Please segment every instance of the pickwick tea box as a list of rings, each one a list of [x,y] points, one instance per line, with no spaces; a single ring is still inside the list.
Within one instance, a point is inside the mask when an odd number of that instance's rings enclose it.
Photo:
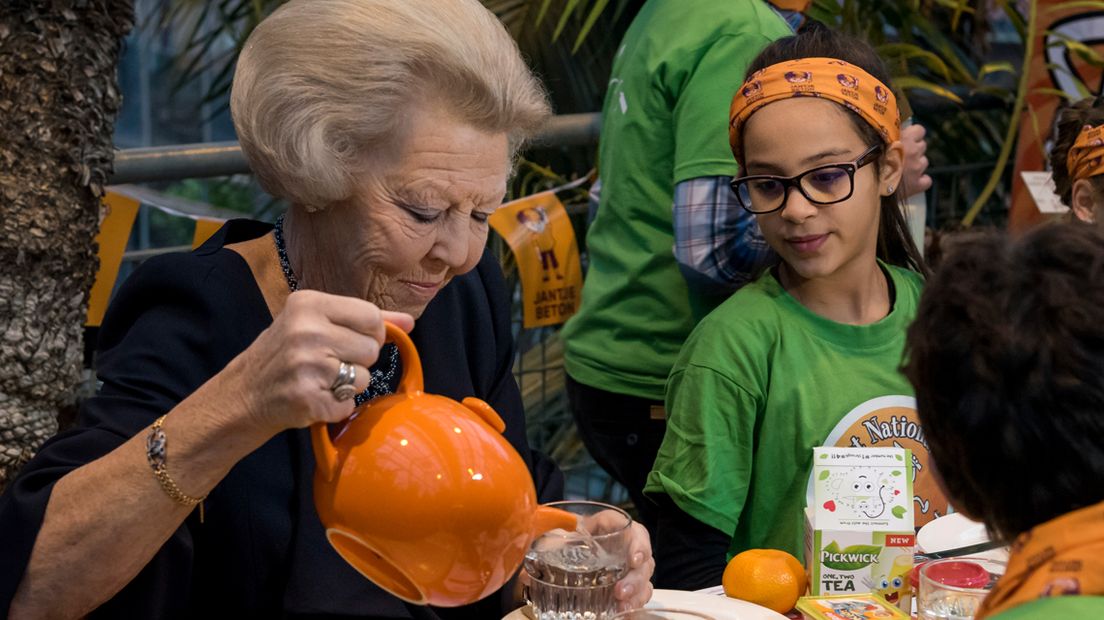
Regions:
[[[915,539],[910,450],[900,448],[844,448],[825,447],[814,449],[812,504],[806,508],[805,555],[809,573],[811,595],[851,594],[873,592],[896,604],[909,592],[908,575],[913,565]]]

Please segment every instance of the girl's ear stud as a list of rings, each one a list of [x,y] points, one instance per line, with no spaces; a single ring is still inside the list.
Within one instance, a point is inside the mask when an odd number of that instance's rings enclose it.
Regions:
[[[887,191],[888,194],[892,194],[894,191],[895,187],[893,185],[889,185],[891,186],[888,186]]]

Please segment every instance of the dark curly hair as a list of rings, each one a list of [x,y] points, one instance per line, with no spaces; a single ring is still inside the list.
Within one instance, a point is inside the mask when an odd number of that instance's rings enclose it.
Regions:
[[[967,514],[982,520],[994,535],[1006,541],[1033,527],[1070,511],[1104,501],[1104,232],[1072,222],[1046,226],[1015,242],[1002,234],[988,233],[954,249],[927,283],[914,322],[908,332],[904,373],[915,388],[919,414],[938,473],[952,502]]]
[[[745,81],[755,72],[766,67],[786,61],[815,57],[835,58],[856,65],[887,86],[892,87],[889,71],[875,50],[865,41],[837,32],[818,22],[811,22],[799,34],[777,40],[766,47],[751,63],[746,72]],[[929,270],[914,243],[901,210],[899,189],[897,193],[882,197],[877,256],[888,263],[913,270],[926,275]],[[872,126],[852,111],[840,106],[865,142],[870,145],[881,143],[883,138]],[[881,173],[881,159],[875,162],[876,172]]]
[[[1104,124],[1104,97],[1097,96],[1083,99],[1057,112],[1053,136],[1053,142],[1048,158],[1057,192],[1062,202],[1068,207],[1072,207],[1072,188],[1074,180],[1071,176],[1066,162],[1070,150],[1084,126],[1089,125],[1096,127]],[[1097,193],[1104,193],[1104,177],[1097,176],[1089,179]]]

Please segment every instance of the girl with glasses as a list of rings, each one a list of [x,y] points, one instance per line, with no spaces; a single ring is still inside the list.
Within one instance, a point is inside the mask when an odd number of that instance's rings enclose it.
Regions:
[[[885,67],[868,44],[821,28],[771,43],[753,62],[731,108],[730,143],[742,175],[731,184],[742,207],[755,214],[765,238],[780,257],[779,263],[728,299],[700,323],[685,345],[666,385],[667,432],[646,489],[660,506],[657,536],[657,588],[698,588],[719,584],[728,557],[751,548],[775,548],[802,558],[804,510],[814,447],[826,444],[894,446],[892,437],[873,445],[866,433],[852,437],[839,426],[852,413],[876,415],[888,405],[915,421],[911,387],[899,371],[906,329],[915,314],[924,267],[900,212],[898,191],[904,167],[897,107]],[[941,496],[933,504],[946,512]]]

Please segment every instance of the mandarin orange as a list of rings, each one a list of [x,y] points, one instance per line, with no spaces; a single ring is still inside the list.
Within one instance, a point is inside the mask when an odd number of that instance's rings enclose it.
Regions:
[[[742,552],[731,559],[727,565],[722,578],[723,589],[727,596],[751,602],[781,613],[786,613],[793,609],[799,597],[805,593],[807,579],[803,566],[795,557],[784,551],[769,549],[753,549]]]

